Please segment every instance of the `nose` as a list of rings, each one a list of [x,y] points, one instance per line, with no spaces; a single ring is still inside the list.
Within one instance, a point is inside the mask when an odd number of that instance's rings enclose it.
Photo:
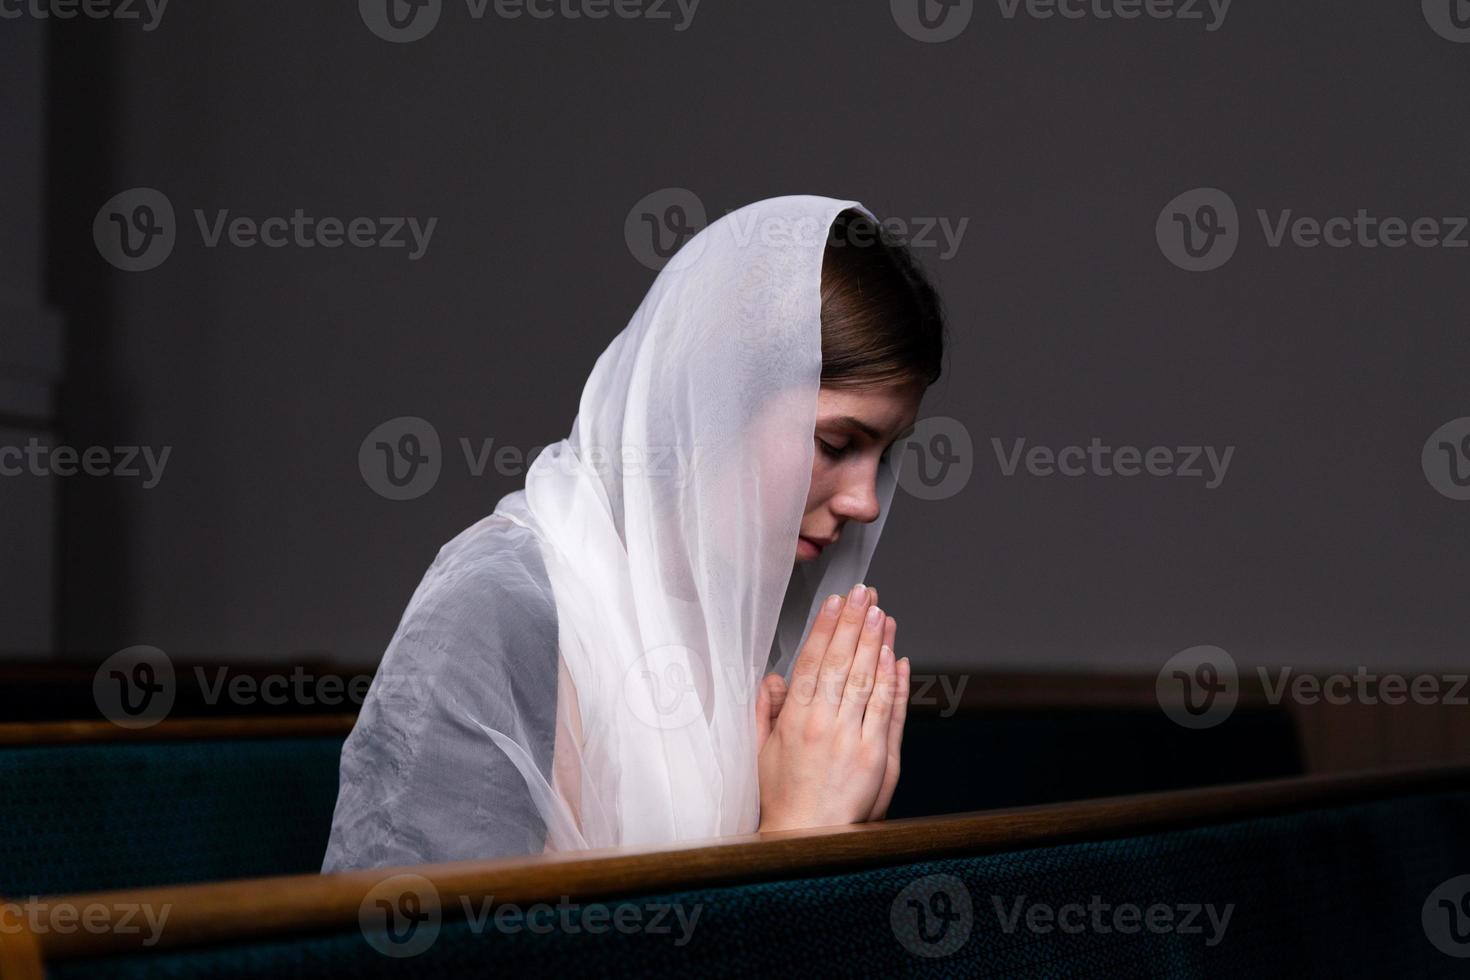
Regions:
[[[831,511],[844,521],[849,520],[865,523],[875,521],[881,512],[876,487],[876,467],[862,467],[855,470],[853,479],[844,483],[830,501]]]

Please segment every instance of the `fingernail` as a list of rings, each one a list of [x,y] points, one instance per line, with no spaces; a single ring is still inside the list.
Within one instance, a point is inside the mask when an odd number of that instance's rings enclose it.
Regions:
[[[890,646],[885,644],[881,647],[880,654],[880,663],[885,669],[894,664],[894,652]]]
[[[869,630],[876,629],[880,621],[882,613],[880,608],[876,606],[871,606],[866,613],[864,627]]]
[[[854,586],[849,596],[849,601],[856,604],[860,604],[866,600],[866,586],[860,583]]]
[[[835,614],[841,604],[842,598],[839,594],[832,594],[826,600],[824,604],[823,611],[829,614]]]

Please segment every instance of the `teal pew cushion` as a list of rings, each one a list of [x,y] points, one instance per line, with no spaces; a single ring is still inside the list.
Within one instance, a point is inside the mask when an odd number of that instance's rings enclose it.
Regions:
[[[0,895],[19,896],[158,885],[217,879],[319,871],[334,808],[342,736],[70,745],[5,748],[0,757]]]
[[[1244,976],[1465,977],[1467,964],[1431,944],[1420,916],[1428,898],[1444,880],[1470,872],[1470,793],[1431,794],[1094,843],[1076,843],[747,886],[695,890],[577,906],[583,916],[598,908],[605,924],[625,905],[651,923],[654,907],[677,906],[696,918],[691,930],[662,933],[556,929],[548,933],[498,930],[447,917],[425,950],[409,957],[391,957],[373,948],[361,931],[51,965],[49,977],[282,978],[333,977],[644,976],[654,977],[784,975],[808,977],[892,976],[1201,977]],[[1127,905],[1163,924],[1153,907],[1169,909],[1170,928],[1150,930],[1116,915]],[[1096,904],[1106,909],[1097,928],[1091,916],[1060,910]]]

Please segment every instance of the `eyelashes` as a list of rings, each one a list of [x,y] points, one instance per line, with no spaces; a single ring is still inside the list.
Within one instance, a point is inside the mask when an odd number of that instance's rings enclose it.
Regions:
[[[817,443],[824,455],[833,460],[840,460],[850,454],[852,448],[850,444],[846,446],[838,447],[831,444],[820,438],[816,438]],[[886,465],[891,457],[891,450],[885,450],[880,459],[880,463]]]
[[[840,459],[844,457],[848,451],[848,447],[836,447],[819,438],[816,441],[824,454],[830,458],[835,459]]]

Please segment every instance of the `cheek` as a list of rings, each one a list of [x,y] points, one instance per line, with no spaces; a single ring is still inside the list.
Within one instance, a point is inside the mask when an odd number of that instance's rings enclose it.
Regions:
[[[838,474],[838,468],[823,456],[820,450],[816,450],[812,466],[810,483],[804,512],[809,513],[823,506],[836,493]]]

